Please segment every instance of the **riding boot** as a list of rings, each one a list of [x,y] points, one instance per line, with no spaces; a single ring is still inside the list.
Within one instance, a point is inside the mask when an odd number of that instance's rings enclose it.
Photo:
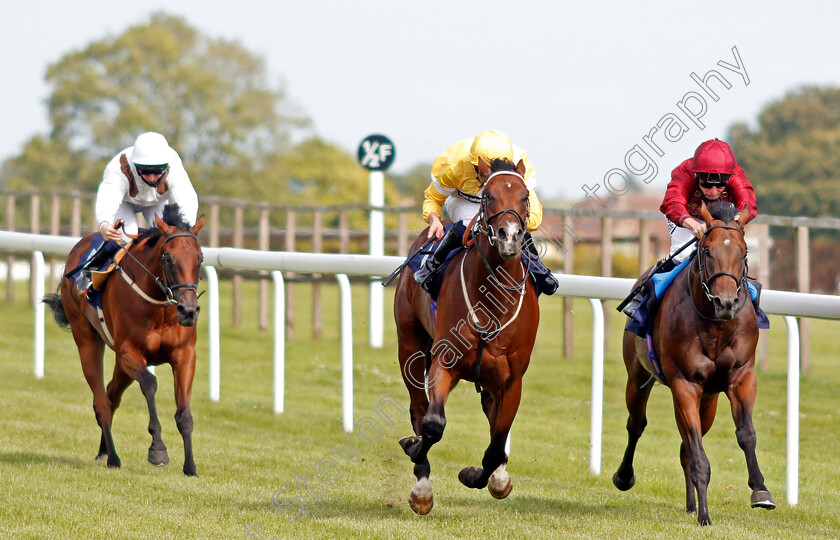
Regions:
[[[646,292],[644,289],[636,293],[630,301],[624,308],[622,312],[632,318],[642,301]],[[669,272],[675,268],[679,263],[672,258],[670,259],[664,259],[655,265],[651,272],[651,275]]]
[[[754,307],[755,312],[757,313],[759,312],[760,294],[761,296],[762,285],[760,282],[751,280],[750,283],[755,287],[756,291],[755,298],[752,298],[752,302]]]
[[[91,270],[100,268],[106,262],[113,257],[114,253],[119,249],[119,243],[112,241],[105,241],[89,258],[89,259],[66,274],[66,277],[73,279],[77,289],[80,294],[85,292],[91,286]]]
[[[557,291],[559,284],[550,269],[542,263],[540,256],[530,233],[526,232],[525,235],[524,244],[527,250],[532,256],[528,256],[531,260],[531,264],[537,267],[538,272],[534,272],[535,279],[539,281],[539,291],[541,294],[552,295]]]
[[[447,255],[454,249],[463,245],[462,238],[465,227],[459,223],[453,226],[443,237],[439,243],[435,251],[414,274],[414,280],[425,290],[429,292],[435,276],[440,269],[446,259]]]

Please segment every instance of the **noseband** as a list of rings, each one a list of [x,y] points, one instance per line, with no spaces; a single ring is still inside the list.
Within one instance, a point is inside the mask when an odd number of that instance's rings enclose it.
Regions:
[[[731,277],[737,283],[737,294],[740,298],[742,287],[747,277],[748,272],[747,251],[745,250],[744,259],[744,267],[742,275],[740,278],[729,272],[717,272],[705,278],[706,272],[705,260],[706,254],[704,249],[706,241],[710,232],[714,229],[728,229],[738,231],[743,237],[744,233],[740,228],[727,225],[714,225],[706,230],[697,250],[697,256],[701,285],[706,296],[709,301],[713,303],[714,297],[711,293],[710,288],[712,281],[717,278],[723,276]]]

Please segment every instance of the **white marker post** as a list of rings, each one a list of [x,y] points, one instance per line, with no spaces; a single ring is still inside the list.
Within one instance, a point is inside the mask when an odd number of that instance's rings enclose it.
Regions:
[[[369,239],[370,256],[384,256],[384,213],[382,209],[385,203],[384,190],[384,171],[388,169],[394,160],[395,152],[393,144],[386,136],[375,134],[367,137],[361,142],[358,151],[359,163],[370,171],[369,180],[370,227]],[[370,283],[370,345],[375,348],[383,348],[384,324],[384,294],[381,277],[373,277]]]

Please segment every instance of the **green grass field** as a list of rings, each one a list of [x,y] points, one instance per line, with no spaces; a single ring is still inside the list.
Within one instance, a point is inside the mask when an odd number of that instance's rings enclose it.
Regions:
[[[509,498],[498,502],[485,490],[468,490],[456,480],[462,466],[479,464],[488,440],[488,428],[472,384],[459,384],[448,404],[445,438],[430,452],[435,505],[429,516],[415,516],[406,501],[414,482],[411,464],[396,442],[410,431],[407,412],[382,429],[381,438],[364,442],[353,436],[357,461],[348,461],[331,450],[349,452],[341,421],[340,353],[337,285],[324,285],[324,338],[311,340],[310,285],[296,285],[296,330],[286,352],[286,411],[281,415],[272,414],[272,334],[257,330],[256,286],[247,282],[241,328],[230,328],[230,283],[222,283],[221,402],[208,399],[206,308],[199,322],[198,363],[193,393],[194,447],[198,478],[182,475],[183,444],[175,426],[171,370],[158,367],[158,410],[172,463],[158,468],[145,461],[150,440],[146,404],[136,384],[128,389],[114,422],[114,439],[123,467],[115,471],[94,460],[100,438],[72,336],[47,320],[45,379],[33,378],[33,310],[25,303],[26,284],[19,284],[15,304],[0,303],[0,339],[5,375],[0,380],[0,538],[246,538],[256,525],[262,538],[667,538],[837,538],[840,533],[840,396],[836,343],[840,322],[812,322],[812,370],[802,376],[799,504],[793,508],[785,502],[786,338],[782,318],[772,316],[770,369],[760,372],[755,417],[759,462],[778,507],[772,511],[750,509],[745,460],[736,442],[727,399],[721,395],[716,423],[703,442],[713,468],[708,498],[713,527],[699,528],[695,516],[684,513],[684,483],[678,456],[679,441],[668,388],[655,388],[648,408],[649,426],[639,445],[636,461],[637,486],[621,493],[610,482],[625,447],[624,368],[618,353],[622,318],[612,310],[606,361],[602,474],[589,474],[590,378],[590,312],[586,300],[575,300],[575,353],[573,359],[563,359],[561,300],[542,298],[542,320],[536,349],[525,379],[523,401],[513,428],[510,465],[514,488]],[[371,415],[383,396],[392,396],[407,409],[408,398],[399,373],[390,304],[386,308],[386,346],[379,351],[368,346],[366,287],[354,286],[355,420]],[[313,481],[319,461],[330,455],[340,464],[329,487]],[[299,505],[278,510],[271,504],[272,493],[288,485],[282,499],[306,501],[305,515],[293,522]],[[311,496],[294,484],[309,474]],[[106,373],[112,369],[113,353],[106,353]]]

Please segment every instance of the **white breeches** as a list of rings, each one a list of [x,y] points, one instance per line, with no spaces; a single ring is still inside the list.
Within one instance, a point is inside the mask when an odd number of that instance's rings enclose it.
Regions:
[[[675,252],[686,243],[690,241],[694,236],[693,232],[686,228],[679,226],[671,221],[666,219],[671,241],[671,245],[669,255]],[[684,261],[693,253],[696,248],[696,244],[684,250],[672,259],[678,264]]]
[[[474,216],[479,212],[480,204],[469,201],[457,195],[452,195],[447,197],[444,203],[444,208],[452,221],[455,222],[462,221],[466,227]]]
[[[123,237],[124,242],[128,240],[125,234],[138,234],[138,222],[136,214],[141,212],[149,228],[150,227],[156,227],[155,215],[162,217],[163,213],[163,208],[167,202],[162,202],[156,205],[150,206],[142,206],[123,201],[121,204],[115,216],[115,220],[124,220],[125,226]]]

